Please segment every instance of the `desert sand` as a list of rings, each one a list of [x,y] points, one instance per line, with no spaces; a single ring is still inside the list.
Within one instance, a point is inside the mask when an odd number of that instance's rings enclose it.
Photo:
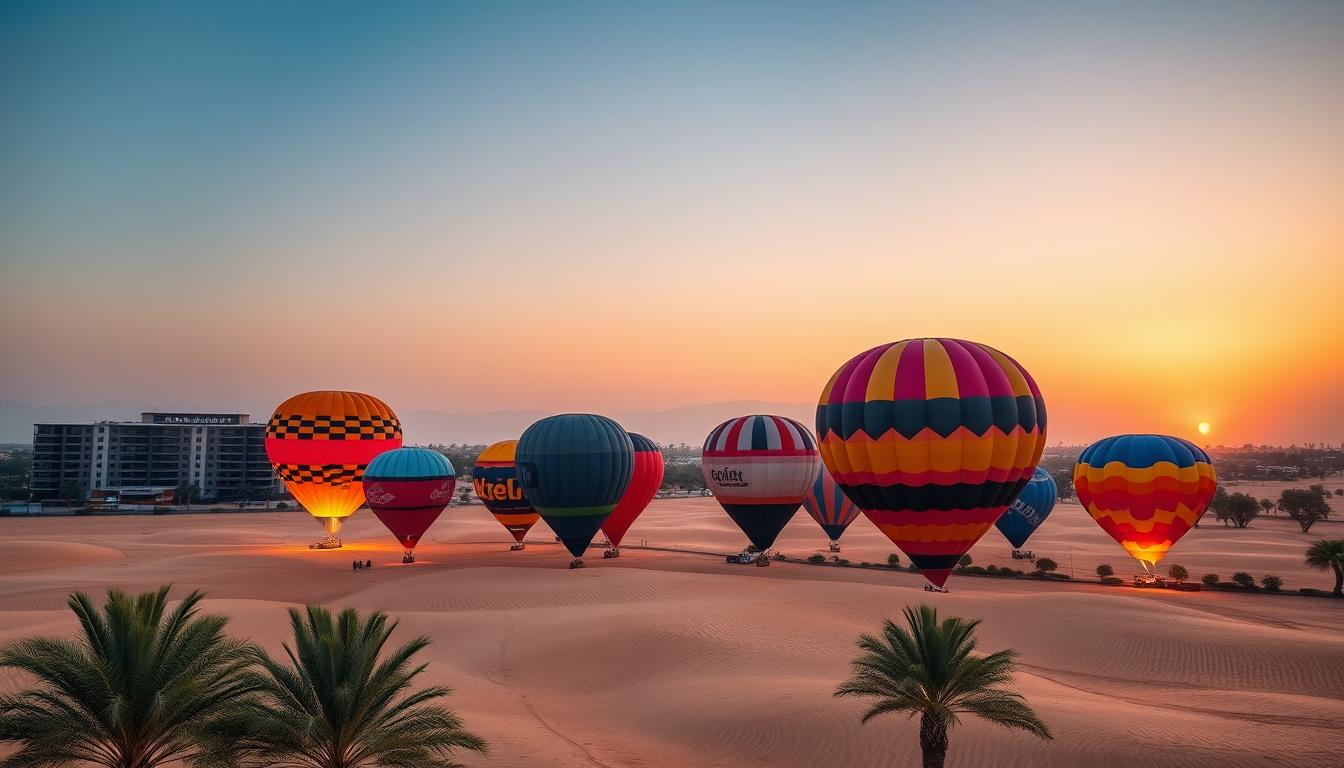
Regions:
[[[453,686],[451,703],[491,746],[488,756],[464,758],[470,766],[669,766],[917,766],[917,724],[895,716],[859,725],[862,704],[830,696],[855,652],[853,640],[909,604],[929,600],[948,613],[980,618],[983,650],[1014,648],[1021,654],[1017,685],[1056,733],[1050,744],[970,720],[953,730],[949,766],[1340,766],[1344,760],[1344,602],[1309,597],[1176,592],[954,576],[949,594],[927,594],[917,574],[780,563],[767,568],[727,565],[721,556],[630,548],[640,543],[722,554],[745,543],[712,499],[657,500],[630,531],[622,558],[607,561],[591,550],[586,570],[566,570],[568,556],[539,524],[524,552],[508,552],[504,532],[478,504],[447,510],[419,547],[419,563],[401,565],[399,548],[371,514],[362,510],[345,526],[345,550],[309,551],[320,529],[301,512],[71,518],[0,518],[0,643],[38,633],[70,633],[76,626],[63,601],[70,590],[147,589],[164,582],[208,592],[207,609],[232,616],[231,631],[277,650],[286,636],[285,608],[311,602],[389,611],[402,621],[397,636],[432,635],[426,681]],[[1236,570],[1283,576],[1287,587],[1330,587],[1330,576],[1301,566],[1302,550],[1316,538],[1344,536],[1341,523],[1322,523],[1306,537],[1289,521],[1268,518],[1239,531],[1209,521],[1180,543],[1166,562],[1227,577]],[[1134,568],[1076,504],[1060,504],[1031,545],[1081,576],[1107,561],[1123,576]],[[844,557],[882,563],[894,548],[862,517],[844,537]],[[801,558],[826,545],[818,528],[801,510],[778,542],[782,552]],[[992,530],[972,553],[977,564],[1011,564],[1006,543]],[[352,572],[354,557],[375,561],[372,571]],[[12,674],[0,677],[0,688],[11,690],[22,681]]]

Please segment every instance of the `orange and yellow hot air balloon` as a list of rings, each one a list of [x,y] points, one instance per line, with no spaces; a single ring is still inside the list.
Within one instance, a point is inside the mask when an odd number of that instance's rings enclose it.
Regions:
[[[1216,473],[1207,453],[1189,441],[1164,435],[1136,434],[1109,437],[1091,445],[1081,455],[1074,469],[1075,492],[1080,502],[1103,530],[1118,542],[1133,557],[1150,567],[1156,565],[1176,542],[1191,530],[1208,508],[1216,489]]]
[[[279,405],[267,425],[265,444],[268,457],[275,471],[298,502],[324,526],[328,536],[315,548],[333,548],[342,545],[336,535],[344,519],[352,515],[365,501],[362,479],[365,468],[375,456],[403,445],[401,427],[395,414],[382,400],[365,394],[345,391],[313,391],[294,396]]]

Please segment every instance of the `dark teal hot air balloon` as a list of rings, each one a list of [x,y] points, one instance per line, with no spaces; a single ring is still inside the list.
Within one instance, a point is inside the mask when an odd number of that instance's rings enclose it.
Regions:
[[[1023,547],[1027,540],[1051,512],[1057,500],[1058,494],[1057,484],[1051,475],[1038,466],[1034,471],[1032,478],[1016,499],[996,522],[996,526],[1015,549]]]
[[[528,428],[519,439],[516,455],[517,470],[527,499],[575,557],[581,557],[604,521],[622,497],[632,477],[634,465],[634,448],[631,438],[621,426],[609,418],[590,414],[563,414],[542,419]]]

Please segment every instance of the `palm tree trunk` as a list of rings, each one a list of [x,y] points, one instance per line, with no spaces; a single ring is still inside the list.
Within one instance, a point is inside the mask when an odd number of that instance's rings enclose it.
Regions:
[[[921,716],[920,741],[923,757],[923,768],[944,768],[945,759],[948,747],[948,732],[946,722],[926,713]]]
[[[1344,597],[1344,567],[1338,561],[1331,564],[1335,574],[1335,586],[1333,592],[1333,597]]]

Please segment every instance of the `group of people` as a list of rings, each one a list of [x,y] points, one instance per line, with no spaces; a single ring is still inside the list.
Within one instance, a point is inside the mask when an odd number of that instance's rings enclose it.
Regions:
[[[352,568],[356,571],[368,569],[372,569],[372,560],[364,561],[354,560],[356,561],[352,561]]]

